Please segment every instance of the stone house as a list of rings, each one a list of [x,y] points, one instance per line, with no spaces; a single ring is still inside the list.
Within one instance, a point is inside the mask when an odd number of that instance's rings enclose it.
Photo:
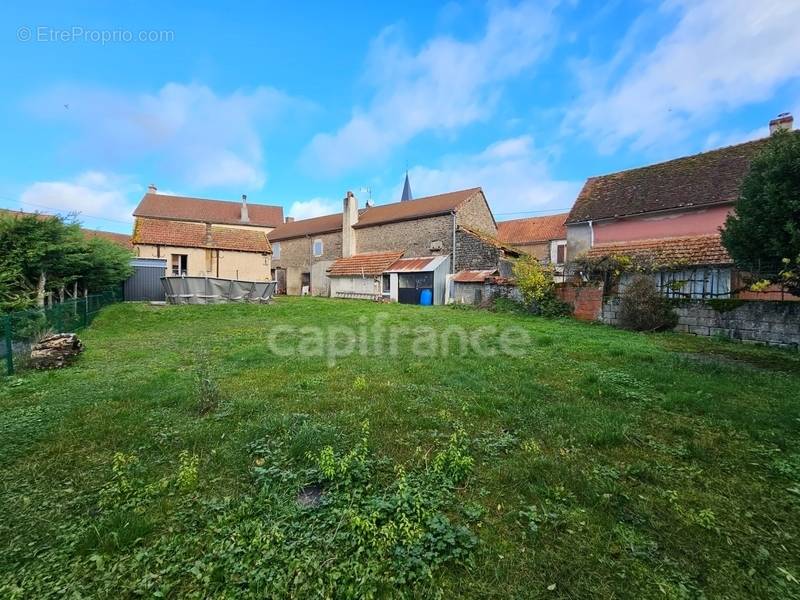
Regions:
[[[283,222],[283,207],[247,203],[246,195],[241,202],[233,202],[157,194],[156,186],[151,186],[134,211],[135,222],[132,240],[135,254],[142,258],[167,258],[166,275],[204,276],[251,281],[271,280],[271,249],[267,234]]]
[[[723,298],[735,295],[740,285],[730,257],[721,243],[720,230],[738,197],[740,187],[754,157],[767,143],[765,138],[652,165],[588,179],[567,218],[567,256],[571,259],[582,256],[598,259],[623,256],[655,267],[654,280],[665,296],[683,298]],[[792,129],[792,116],[782,115],[770,122],[770,130]]]
[[[540,261],[557,265],[563,265],[567,260],[567,232],[565,222],[569,213],[558,213],[560,214],[510,220],[498,223],[498,239],[502,242],[511,246],[535,258]]]
[[[280,289],[289,294],[309,293],[327,296],[331,295],[330,270],[335,268],[336,261],[364,255],[398,252],[405,258],[448,257],[448,271],[452,273],[460,269],[497,268],[507,251],[511,257],[519,254],[496,241],[497,226],[486,199],[480,187],[443,194],[377,206],[359,207],[357,198],[351,192],[343,199],[343,213],[296,221],[289,220],[268,235],[273,248],[273,265]],[[372,291],[376,282],[370,281],[367,285]],[[336,293],[345,292],[337,287]]]

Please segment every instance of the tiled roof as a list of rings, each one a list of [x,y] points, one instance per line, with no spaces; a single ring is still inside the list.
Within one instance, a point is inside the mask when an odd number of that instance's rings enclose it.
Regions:
[[[355,228],[359,228],[388,223],[447,214],[455,210],[466,201],[481,192],[481,188],[473,188],[457,191],[400,202],[377,206],[366,209],[360,216]]]
[[[160,245],[202,248],[251,252],[268,253],[272,251],[266,236],[263,232],[257,230],[233,228],[207,224],[155,219],[138,218],[134,229],[133,244]]]
[[[341,231],[342,227],[342,213],[328,215],[294,221],[280,225],[268,234],[270,241],[277,241],[327,233],[331,233]]]
[[[196,222],[222,224],[244,224],[241,220],[241,202],[235,202],[147,193],[142,199],[133,214],[137,217],[157,218]],[[248,202],[248,225],[268,227],[276,227],[283,222],[283,207],[255,204]]]
[[[127,249],[132,249],[133,247],[132,240],[130,235],[99,230],[85,229],[80,229],[86,237],[90,239],[93,238],[100,238],[108,240]]]
[[[353,227],[361,228],[395,222],[436,216],[452,212],[467,200],[482,192],[480,187],[411,200],[372,207],[359,210],[359,222]],[[330,215],[300,220],[281,225],[269,233],[269,240],[276,241],[342,231],[342,212]]]
[[[402,256],[403,252],[378,252],[370,253],[358,254],[348,258],[342,258],[335,261],[329,270],[328,274],[333,277],[340,276],[377,276],[383,273]]]
[[[762,139],[652,165],[588,179],[580,193],[566,221],[570,223],[633,215],[663,210],[732,202],[737,199],[740,185],[750,166],[752,159],[768,140]]]
[[[474,271],[464,270],[456,274],[453,278],[453,282],[464,283],[482,283],[486,280],[498,274],[498,270],[478,270]]]
[[[504,251],[505,254],[514,257],[518,257],[522,254],[519,250],[488,234],[462,226],[458,226],[460,230],[464,231],[472,236],[477,238],[486,243]]]
[[[587,256],[597,258],[612,256],[627,256],[648,261],[655,266],[662,266],[667,267],[684,265],[688,266],[703,265],[725,265],[732,264],[732,260],[721,243],[719,234],[699,236],[641,240],[628,242],[614,243],[596,245],[587,252]]]
[[[522,245],[546,242],[553,240],[566,239],[566,230],[565,221],[569,213],[561,213],[559,214],[497,222],[499,240],[510,245]]]

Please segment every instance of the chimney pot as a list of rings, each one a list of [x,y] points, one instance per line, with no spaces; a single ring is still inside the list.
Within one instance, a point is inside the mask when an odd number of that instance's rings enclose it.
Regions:
[[[151,183],[148,187],[148,193],[152,194],[156,194],[157,192],[157,188],[155,184]]]
[[[295,218],[290,216],[286,216],[288,217],[285,217],[285,223],[291,223],[295,221]]]
[[[793,127],[793,116],[789,113],[781,113],[776,118],[771,120],[769,124],[769,129],[770,135],[780,130],[792,131]]]

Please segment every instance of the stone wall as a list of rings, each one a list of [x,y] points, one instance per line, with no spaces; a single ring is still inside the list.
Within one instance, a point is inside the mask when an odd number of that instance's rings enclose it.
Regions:
[[[272,258],[272,268],[279,268],[286,269],[286,283],[288,295],[300,295],[301,289],[302,273],[312,273],[311,282],[312,293],[316,295],[327,295],[329,287],[328,277],[318,263],[324,263],[324,268],[328,268],[332,261],[341,257],[342,249],[342,237],[341,232],[336,232],[306,237],[289,239],[280,241],[280,258]],[[321,239],[323,243],[323,254],[318,257],[312,256],[312,244],[315,239]]]
[[[485,197],[482,192],[478,192],[460,205],[457,214],[457,225],[465,227],[488,234],[492,236],[497,236],[497,228],[492,214]]]
[[[517,286],[509,283],[500,283],[490,280],[482,283],[474,282],[465,283],[457,282],[453,282],[452,301],[457,304],[463,304],[478,305],[489,301],[495,298],[508,298],[518,302],[522,302],[522,296]]]
[[[456,237],[457,246],[456,251],[456,263],[454,271],[456,273],[463,270],[478,270],[497,269],[501,261],[504,257],[503,251],[487,241],[469,232],[459,228]]]
[[[366,227],[356,229],[357,253],[396,251],[405,251],[405,257],[439,256],[450,255],[452,247],[452,217],[448,215],[439,216]],[[432,242],[440,242],[442,250],[431,251]]]
[[[800,302],[742,301],[733,300],[710,302],[700,300],[680,301],[675,310],[679,322],[674,331],[706,336],[720,336],[748,343],[759,343],[783,347],[796,348],[800,347]],[[613,298],[604,303],[600,320],[611,325],[619,325],[619,298]]]

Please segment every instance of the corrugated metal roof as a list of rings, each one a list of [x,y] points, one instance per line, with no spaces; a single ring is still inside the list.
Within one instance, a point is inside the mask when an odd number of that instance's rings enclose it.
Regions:
[[[453,281],[460,283],[482,283],[487,279],[497,274],[498,270],[481,270],[473,271],[465,270],[458,273],[453,277]]]
[[[433,271],[449,257],[446,256],[437,256],[433,257],[427,257],[407,258],[399,259],[386,270],[386,272],[398,273],[403,272],[426,272]]]

